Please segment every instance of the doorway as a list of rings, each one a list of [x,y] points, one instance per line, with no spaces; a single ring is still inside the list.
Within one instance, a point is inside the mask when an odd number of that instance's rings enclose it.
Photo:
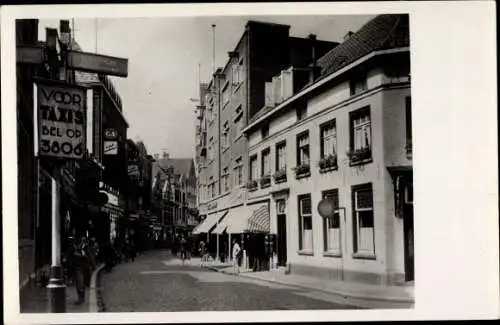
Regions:
[[[284,214],[278,214],[277,217],[277,244],[278,262],[278,266],[286,266],[287,258],[287,244],[286,221],[286,215]]]
[[[404,237],[405,269],[405,281],[407,282],[414,281],[414,220],[413,197],[413,187],[411,183],[406,186],[405,191],[404,204],[403,209]]]

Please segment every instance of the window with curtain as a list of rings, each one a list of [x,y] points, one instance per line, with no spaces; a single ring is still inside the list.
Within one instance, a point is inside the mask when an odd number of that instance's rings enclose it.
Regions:
[[[327,252],[338,255],[341,254],[341,235],[340,218],[340,214],[338,209],[339,203],[338,189],[334,189],[334,190],[323,192],[323,198],[328,198],[332,199],[336,208],[333,216],[327,218],[323,218],[323,223],[324,247],[324,251]]]
[[[262,167],[261,174],[262,176],[266,175],[270,175],[271,171],[270,164],[270,150],[269,148],[262,151],[261,160],[262,158]]]
[[[352,192],[353,196],[354,214],[354,249],[355,253],[361,253],[371,255],[375,255],[374,232],[374,220],[373,197],[372,184],[363,184],[365,185],[354,186]]]
[[[321,127],[320,141],[321,145],[321,158],[328,157],[326,156],[332,155],[336,156],[337,153],[336,128],[335,120],[334,120],[326,124]]]
[[[302,134],[297,137],[297,164],[300,165],[309,165],[310,161],[309,142],[309,136],[308,132]]]
[[[286,143],[284,142],[279,144],[276,147],[276,170],[278,171],[284,169],[286,166]]]
[[[366,149],[371,149],[371,121],[370,116],[369,109],[366,108],[359,112],[353,112],[356,113],[352,115],[352,123],[353,147],[354,151]]]
[[[250,180],[256,180],[258,177],[258,168],[257,159],[257,155],[255,155],[250,158]]]
[[[299,196],[299,232],[300,236],[299,241],[299,249],[303,251],[312,252],[313,250],[313,238],[312,215],[312,206],[310,193],[306,195]]]

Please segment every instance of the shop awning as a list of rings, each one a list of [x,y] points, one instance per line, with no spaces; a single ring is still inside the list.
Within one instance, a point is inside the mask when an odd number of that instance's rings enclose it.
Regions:
[[[238,234],[248,232],[262,232],[266,233],[270,231],[269,212],[267,203],[245,206],[241,206],[231,210],[225,220],[225,229],[227,233]]]
[[[228,212],[226,211],[222,211],[224,212],[220,212],[207,215],[206,219],[193,230],[193,234],[208,233],[213,226]]]
[[[219,222],[218,224],[212,232],[212,234],[221,234],[225,231],[228,226],[228,220],[230,219],[232,212],[233,214],[233,209],[229,210],[226,210],[225,213],[227,214],[223,219],[219,220]]]
[[[124,211],[123,208],[120,207],[109,203],[106,203],[105,205],[101,207],[101,212],[112,214],[119,216],[123,216]]]
[[[268,206],[267,204],[263,204],[259,206],[254,208],[253,207],[253,212],[251,216],[248,221],[247,230],[249,232],[262,232],[266,233],[270,232],[270,218]]]

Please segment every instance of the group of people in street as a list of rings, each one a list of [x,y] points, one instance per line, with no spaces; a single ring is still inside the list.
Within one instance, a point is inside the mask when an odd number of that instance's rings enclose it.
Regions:
[[[136,254],[135,246],[131,242],[127,240],[121,243],[116,239],[113,244],[108,241],[98,244],[95,238],[90,238],[86,236],[78,236],[77,238],[69,237],[66,245],[66,249],[64,253],[62,262],[64,270],[66,284],[75,284],[78,297],[76,304],[82,304],[85,300],[85,293],[86,289],[90,284],[90,278],[92,273],[100,263],[104,263],[106,271],[110,273],[114,266],[123,261],[134,261]]]

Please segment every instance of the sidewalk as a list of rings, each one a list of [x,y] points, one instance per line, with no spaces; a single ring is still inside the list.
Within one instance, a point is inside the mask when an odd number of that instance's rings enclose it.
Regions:
[[[350,304],[365,308],[414,308],[414,286],[388,286],[363,284],[351,282],[335,281],[306,276],[290,274],[286,274],[282,271],[276,270],[257,272],[240,271],[239,276],[278,284],[291,286],[325,293],[337,296],[347,304]],[[223,273],[235,275],[232,266],[222,267],[217,268],[207,265],[207,268]]]
[[[47,288],[44,286],[38,286],[33,283],[28,283],[20,292],[20,313],[49,313],[49,304]],[[82,305],[76,305],[77,295],[75,284],[66,286],[66,313],[89,313],[89,297],[90,291],[87,287],[85,301]]]

